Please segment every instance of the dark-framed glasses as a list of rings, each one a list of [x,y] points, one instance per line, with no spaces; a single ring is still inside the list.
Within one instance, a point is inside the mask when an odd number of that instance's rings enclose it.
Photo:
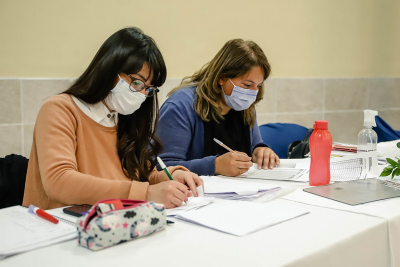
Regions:
[[[139,92],[145,89],[146,97],[151,97],[155,95],[155,94],[159,92],[159,90],[157,87],[153,86],[154,87],[149,87],[145,85],[145,82],[138,78],[136,78],[130,75],[127,76],[131,79],[131,82],[129,86],[129,89],[133,92]]]

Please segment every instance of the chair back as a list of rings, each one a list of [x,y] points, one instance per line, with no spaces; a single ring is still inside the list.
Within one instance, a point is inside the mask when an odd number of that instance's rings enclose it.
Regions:
[[[264,143],[268,145],[280,158],[287,158],[287,152],[289,145],[293,142],[297,140],[303,140],[304,137],[308,130],[306,127],[297,124],[287,123],[270,123],[259,126],[262,138]]]
[[[392,127],[385,122],[381,117],[377,116],[375,118],[377,126],[372,129],[377,133],[378,138],[378,142],[380,142],[391,141],[400,139],[400,131],[395,131],[397,130],[392,129]]]
[[[21,205],[23,200],[25,186],[26,176],[28,164],[28,159],[20,155],[11,154],[6,156],[4,158],[0,158],[0,209],[16,205]]]

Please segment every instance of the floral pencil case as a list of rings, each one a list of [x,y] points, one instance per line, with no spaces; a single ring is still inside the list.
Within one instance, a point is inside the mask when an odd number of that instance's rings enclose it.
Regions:
[[[134,200],[120,199],[109,199],[100,201],[93,205],[87,214],[77,219],[78,240],[78,244],[91,250],[96,251],[144,236],[146,236],[165,229],[166,225],[166,214],[164,205],[151,202]]]

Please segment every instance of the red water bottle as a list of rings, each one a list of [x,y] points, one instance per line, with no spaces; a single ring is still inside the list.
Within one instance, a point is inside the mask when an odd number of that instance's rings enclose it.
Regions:
[[[309,143],[310,152],[311,156],[311,160],[309,178],[309,184],[312,186],[316,186],[325,185],[330,183],[330,155],[332,148],[332,137],[328,129],[328,122],[323,120],[316,120],[314,126],[314,130],[310,138]]]

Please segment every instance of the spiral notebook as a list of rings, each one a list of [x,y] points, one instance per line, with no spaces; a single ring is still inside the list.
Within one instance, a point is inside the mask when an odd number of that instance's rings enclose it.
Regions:
[[[21,206],[12,206],[14,207],[5,208],[0,210],[0,259],[9,256],[49,245],[72,239],[77,237],[76,224],[71,221],[55,216],[59,221],[57,225],[28,212],[28,208]]]

